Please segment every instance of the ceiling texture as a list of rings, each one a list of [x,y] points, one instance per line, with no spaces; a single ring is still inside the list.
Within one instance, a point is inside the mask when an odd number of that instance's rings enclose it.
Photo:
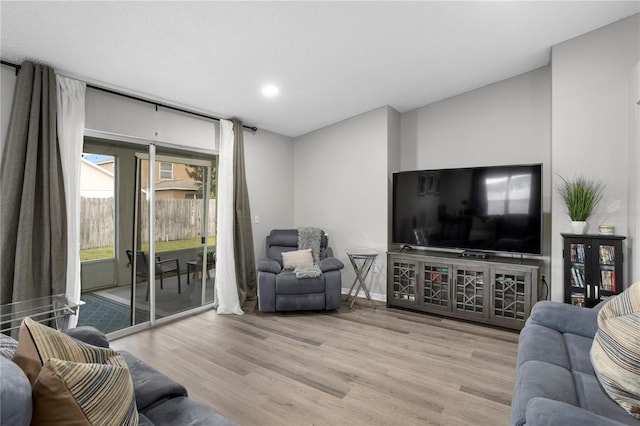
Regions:
[[[120,2],[20,2],[0,1],[0,57],[14,63],[31,60],[53,66],[58,72],[98,85],[220,117],[237,117],[251,126],[294,137],[384,105],[404,112],[550,64],[551,46],[640,12],[640,1],[424,2],[170,2],[166,1]],[[268,99],[260,93],[264,84],[279,86],[279,95]]]

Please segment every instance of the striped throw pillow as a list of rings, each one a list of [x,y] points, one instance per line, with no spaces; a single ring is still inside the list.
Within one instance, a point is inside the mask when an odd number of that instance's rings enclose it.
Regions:
[[[68,362],[52,358],[45,363],[33,387],[33,408],[32,425],[68,425],[72,424],[98,426],[134,426],[138,424],[138,415],[136,407],[132,380],[126,367],[112,365]],[[118,355],[123,363],[124,359]]]
[[[640,419],[640,282],[637,282],[622,293],[606,303],[598,314],[598,329],[591,350],[591,359],[593,367],[602,386],[610,397],[635,418]]]
[[[63,333],[41,324],[29,318],[25,318],[20,326],[18,347],[12,360],[22,368],[32,385],[37,377],[43,365],[51,358],[74,362],[108,364],[121,365],[116,357],[118,353],[112,349],[96,347],[73,339]]]
[[[138,424],[138,416],[132,380],[126,363],[122,355],[111,349],[92,346],[73,339],[65,334],[38,323],[26,317],[20,327],[18,346],[13,361],[22,368],[33,387],[33,416],[32,425],[111,425],[126,426]]]

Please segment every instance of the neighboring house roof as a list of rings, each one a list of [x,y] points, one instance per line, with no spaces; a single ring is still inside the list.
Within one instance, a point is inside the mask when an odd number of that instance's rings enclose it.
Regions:
[[[89,166],[96,170],[101,171],[99,172],[103,173],[112,178],[114,177],[114,174],[108,170],[96,164],[89,161],[82,157],[81,158],[81,163],[87,166]]]
[[[196,191],[200,189],[200,184],[197,182],[191,182],[183,180],[163,180],[155,184],[155,190],[158,191],[175,190],[192,191]]]
[[[103,168],[81,157],[81,164],[80,196],[90,198],[106,198],[114,196],[114,174],[110,171]]]

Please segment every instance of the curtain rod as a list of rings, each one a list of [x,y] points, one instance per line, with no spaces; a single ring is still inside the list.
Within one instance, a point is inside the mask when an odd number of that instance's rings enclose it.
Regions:
[[[188,110],[165,104],[147,99],[101,87],[86,83],[85,83],[87,87],[97,90],[134,100],[144,102],[156,106],[156,112],[159,107],[175,111],[194,115],[203,118],[218,121],[222,120],[218,117],[208,115],[193,111]],[[15,68],[17,76],[19,70],[21,69],[21,65],[12,63],[1,59],[1,64]],[[256,132],[258,130],[256,126],[251,126],[244,125],[242,127]]]

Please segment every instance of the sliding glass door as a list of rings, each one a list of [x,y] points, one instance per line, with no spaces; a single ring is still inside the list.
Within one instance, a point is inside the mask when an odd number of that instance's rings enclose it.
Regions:
[[[141,153],[136,156],[137,166],[134,238],[140,265],[136,264],[137,276],[147,275],[146,284],[136,286],[132,307],[134,317],[140,317],[136,324],[153,318],[153,321],[196,308],[212,302],[215,273],[216,246],[215,239],[215,161],[198,159],[169,152],[160,151],[156,153]],[[144,316],[142,312],[149,312],[150,317]],[[141,267],[147,270],[141,273]]]
[[[82,299],[87,304],[81,307],[79,320],[82,325],[92,325],[113,336],[127,334],[132,326],[140,327],[213,303],[216,251],[216,173],[217,157],[147,144],[93,137],[85,139],[84,167],[82,181],[86,207],[81,216],[84,242],[81,251],[82,261]]]

